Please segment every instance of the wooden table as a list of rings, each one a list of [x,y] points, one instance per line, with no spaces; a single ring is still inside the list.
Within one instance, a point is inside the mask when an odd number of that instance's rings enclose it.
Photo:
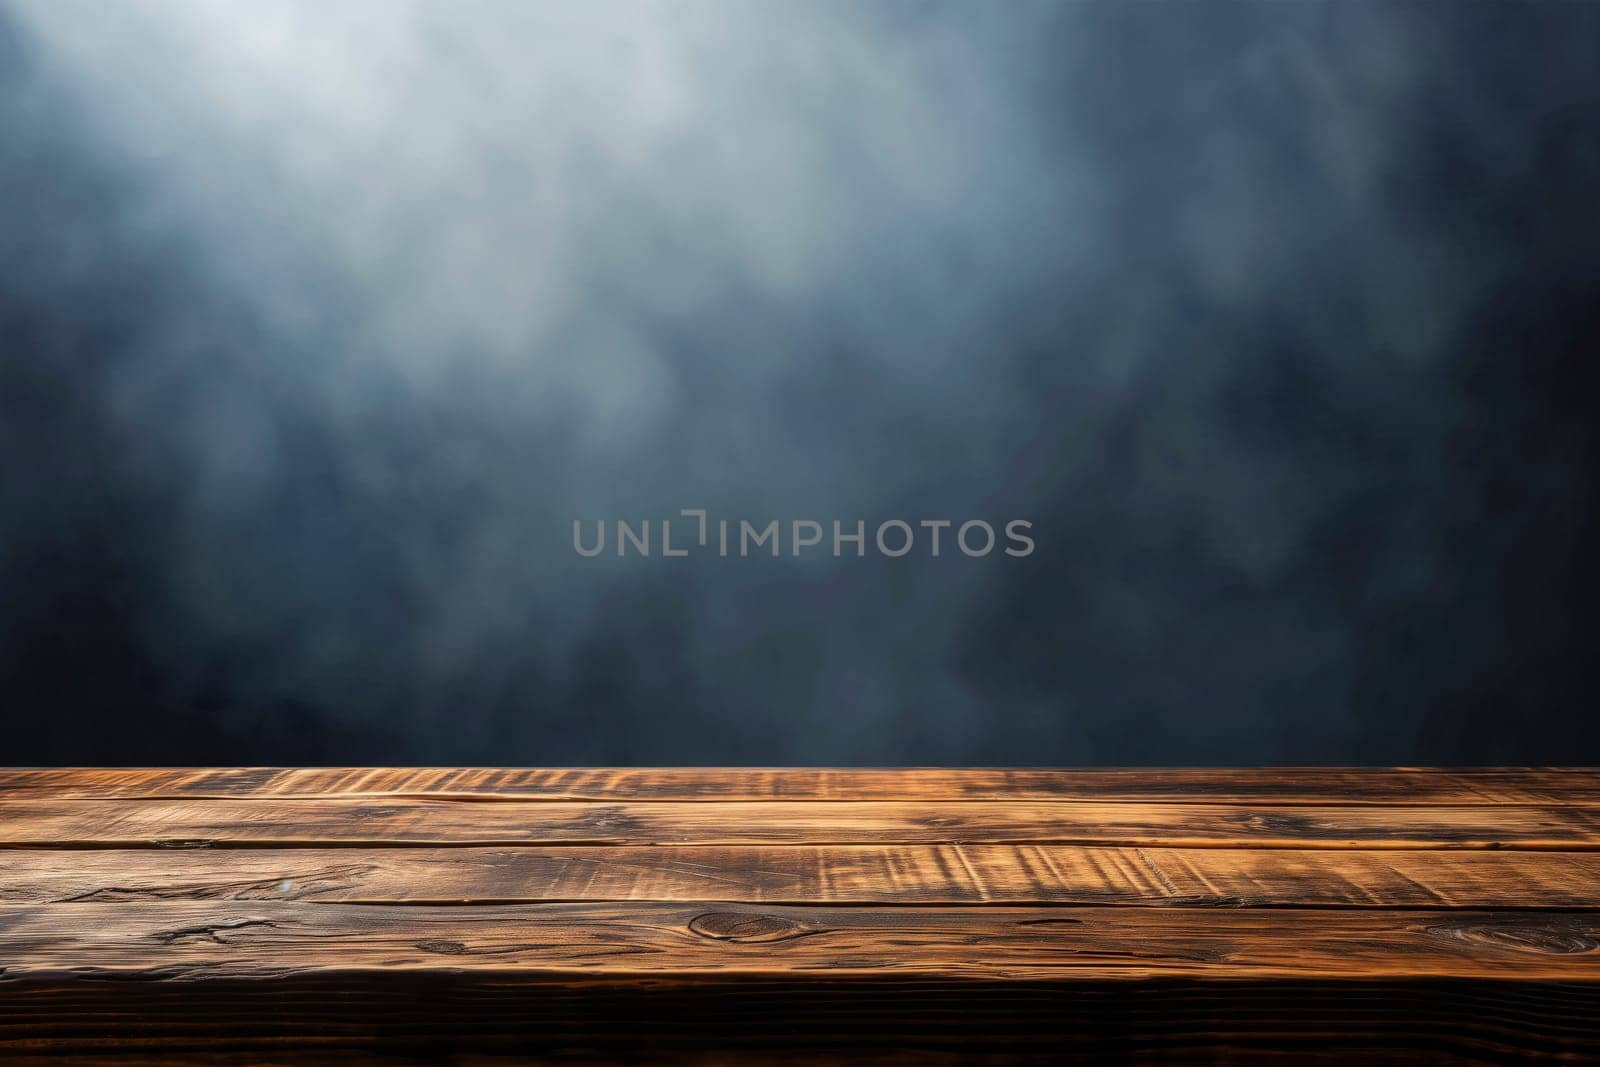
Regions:
[[[1431,1063],[1600,1058],[1600,773],[1586,770],[773,770],[46,770],[0,771],[0,1059],[24,1064],[60,1051],[113,1063],[310,1063],[350,1052],[369,1057],[528,1053],[599,1060],[904,1058],[908,1062],[966,1062],[980,1051],[1005,1060],[1258,1061],[1281,1055],[1336,1064],[1364,1055]]]

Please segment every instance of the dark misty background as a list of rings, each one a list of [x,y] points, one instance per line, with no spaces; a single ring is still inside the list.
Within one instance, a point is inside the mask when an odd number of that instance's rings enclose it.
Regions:
[[[1600,337],[1600,3],[506,3],[381,0],[0,0],[0,763],[981,764],[1600,762],[1596,688],[1596,344]],[[578,559],[571,520],[660,518],[686,506],[737,519],[1031,518],[1039,549],[1031,558]]]

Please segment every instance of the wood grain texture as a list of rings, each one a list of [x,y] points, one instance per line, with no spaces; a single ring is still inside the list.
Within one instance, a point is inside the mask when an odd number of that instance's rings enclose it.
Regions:
[[[1600,880],[1600,853],[1112,848],[967,844],[890,846],[599,847],[167,850],[11,851],[0,866],[0,903],[120,903],[138,901],[293,901],[384,904],[518,903],[640,900],[812,904],[1020,904],[1481,908],[1582,908],[1594,905]]]
[[[634,976],[829,971],[842,974],[943,976],[987,980],[1202,978],[1484,977],[1554,981],[1595,980],[1600,914],[1589,912],[1508,913],[1349,910],[1319,914],[1314,921],[1291,909],[806,907],[657,902],[395,907],[264,902],[241,903],[130,903],[111,908],[88,904],[0,905],[0,937],[7,946],[6,981],[71,974],[78,981],[203,977],[274,978],[300,973],[433,970],[445,960],[452,971],[482,970],[512,982],[522,975]]]
[[[1600,1062],[1600,775],[1583,769],[1157,771],[272,769],[0,771],[0,1060],[122,1063],[511,1062],[1108,1062]]]
[[[0,937],[6,945],[6,982],[71,973],[76,982],[196,973],[209,977],[278,977],[306,973],[439,968],[442,957],[454,971],[493,971],[509,982],[524,974],[602,974],[607,977],[805,971],[971,977],[993,981],[1178,977],[1486,977],[1564,981],[1597,978],[1600,913],[1356,910],[1322,913],[1313,921],[1291,909],[1079,909],[1075,907],[879,907],[875,909],[655,902],[394,907],[257,901],[244,904],[0,905]]]
[[[213,797],[425,796],[481,799],[751,801],[773,800],[934,801],[945,804],[971,800],[1069,800],[1204,803],[1469,805],[1478,804],[1600,805],[1600,769],[1571,768],[1389,769],[1297,767],[1241,770],[1218,768],[1186,769],[749,769],[645,768],[579,769],[471,768],[49,768],[0,770],[0,798],[103,799]]]
[[[1010,801],[942,805],[932,802],[504,802],[489,804],[415,798],[203,799],[176,800],[52,800],[0,801],[0,847],[332,846],[578,844],[603,845],[932,843],[1054,843],[1181,847],[1244,846],[1259,848],[1497,848],[1600,850],[1600,809],[1556,805],[1446,806],[1296,806]]]

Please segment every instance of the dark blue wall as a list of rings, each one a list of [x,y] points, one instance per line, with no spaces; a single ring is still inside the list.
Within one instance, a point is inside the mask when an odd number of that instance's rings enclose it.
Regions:
[[[1596,362],[1600,312],[1600,6],[1580,3],[1164,3],[528,5],[268,2],[233,5],[0,1],[0,763],[1596,763]],[[1031,519],[1032,556],[583,559],[571,549],[571,520],[658,519],[690,506],[736,520]]]

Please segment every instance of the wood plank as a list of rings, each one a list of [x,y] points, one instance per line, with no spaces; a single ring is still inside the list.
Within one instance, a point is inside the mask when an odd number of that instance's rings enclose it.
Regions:
[[[318,846],[584,844],[1050,843],[1182,847],[1233,845],[1260,848],[1491,848],[1590,850],[1600,847],[1600,810],[1567,806],[1259,806],[1077,802],[861,803],[857,802],[591,803],[508,801],[490,804],[414,799],[203,799],[106,801],[68,800],[0,801],[0,847]]]
[[[1379,910],[1332,910],[1311,920],[1295,909],[1057,908],[840,908],[639,902],[457,907],[326,906],[299,902],[140,902],[109,908],[96,904],[0,905],[0,950],[6,982],[67,975],[73,980],[192,981],[196,978],[276,978],[310,972],[486,970],[509,982],[524,973],[623,976],[834,971],[855,974],[954,976],[989,981],[1185,977],[1274,978],[1404,977],[1600,981],[1600,913]]]
[[[1123,769],[713,769],[679,768],[573,769],[437,768],[41,768],[0,770],[0,798],[114,798],[386,796],[464,797],[476,799],[752,801],[768,800],[959,801],[1076,799],[1097,801],[1271,804],[1600,804],[1600,771],[1592,768],[1498,768],[1447,770],[1411,768]]]
[[[1600,805],[1592,801],[1593,772],[1377,772],[285,771],[0,772],[0,878],[0,1058],[115,1053],[129,1062],[316,1062],[354,1054],[599,1060],[902,1057],[904,1062],[1030,1061],[1251,1062],[1281,1056],[1429,1062],[1592,1061],[1600,1046]]]
[[[1443,850],[1400,851],[1178,849],[970,844],[966,845],[836,846],[465,848],[12,851],[0,854],[0,903],[250,900],[388,904],[647,900],[809,904],[1044,904],[1492,908],[1600,908],[1600,853]]]

